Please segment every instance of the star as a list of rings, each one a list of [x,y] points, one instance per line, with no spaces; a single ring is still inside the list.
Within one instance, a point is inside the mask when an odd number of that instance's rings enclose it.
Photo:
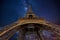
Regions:
[[[26,7],[24,7],[24,8],[26,12],[28,8]]]

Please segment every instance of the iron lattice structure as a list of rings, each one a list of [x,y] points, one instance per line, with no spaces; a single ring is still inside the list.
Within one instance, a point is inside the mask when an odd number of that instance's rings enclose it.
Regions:
[[[37,37],[34,38],[38,38],[34,40],[44,40],[44,38],[43,35],[42,35],[41,30],[44,30],[44,29],[54,33],[56,33],[57,37],[56,36],[57,40],[60,40],[60,26],[52,23],[53,23],[49,22],[44,19],[40,17],[40,18],[34,14],[34,12],[32,10],[31,6],[29,6],[29,9],[26,15],[26,16],[23,17],[23,18],[21,18],[15,22],[9,25],[6,25],[2,30],[0,30],[0,40],[9,40],[18,31],[19,32],[19,36],[18,36],[17,40],[24,40],[24,35],[27,34],[30,32],[30,33],[34,33],[35,35],[38,35]],[[40,30],[40,33],[39,33],[39,30]],[[27,32],[29,32],[27,33]],[[30,26],[30,27],[29,27]]]

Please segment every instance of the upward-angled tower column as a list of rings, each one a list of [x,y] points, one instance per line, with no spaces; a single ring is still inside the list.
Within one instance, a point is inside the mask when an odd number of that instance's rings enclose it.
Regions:
[[[18,37],[18,39],[16,40],[24,40],[24,37],[26,32],[23,28],[23,30],[19,30]]]
[[[25,17],[30,19],[34,18],[38,18],[38,16],[36,16],[32,10],[32,5],[29,5],[28,10]]]
[[[16,32],[19,31],[19,36],[18,36],[18,40],[24,40],[25,31],[19,29],[23,29],[24,27],[23,26],[21,27],[21,25],[24,25],[26,27],[26,24],[39,24],[40,25],[38,28],[40,29],[41,28],[45,29],[45,30],[50,30],[57,34],[57,37],[56,37],[57,39],[60,38],[60,25],[57,25],[47,21],[44,18],[42,18],[41,17],[39,18],[39,17],[37,17],[32,10],[32,8],[30,4],[26,16],[16,21],[16,22],[13,23],[13,24],[8,25],[4,29],[0,30],[0,38],[2,38],[1,40],[6,40],[9,39],[11,36],[13,36],[13,34],[15,34]],[[42,24],[44,27],[40,27]],[[43,38],[42,35],[40,35],[41,36],[41,38]],[[39,33],[36,31],[39,36]],[[40,39],[43,40],[43,39]],[[6,35],[8,35],[6,36]],[[2,36],[4,36],[2,37]],[[57,37],[59,37],[57,38]],[[7,38],[5,39],[5,38]],[[35,31],[34,31],[35,32]],[[41,33],[40,33],[41,34]],[[3,38],[4,38],[4,39]],[[59,40],[60,40],[60,39]]]

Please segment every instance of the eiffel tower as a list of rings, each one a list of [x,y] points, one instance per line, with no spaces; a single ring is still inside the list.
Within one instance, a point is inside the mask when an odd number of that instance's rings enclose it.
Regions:
[[[9,25],[7,25],[1,30],[0,31],[0,40],[9,40],[16,32],[20,32],[18,34],[18,36],[17,40],[26,40],[26,37],[24,36],[31,34],[34,34],[29,38],[29,36],[27,40],[30,40],[28,39],[34,40],[45,40],[43,34],[42,35],[42,30],[46,30],[51,32],[56,33],[57,37],[56,36],[57,39],[55,40],[60,40],[60,25],[57,25],[45,20],[46,19],[36,16],[32,10],[32,8],[33,7],[29,6],[28,10],[25,16],[24,17],[19,19],[15,22]],[[31,38],[33,35],[35,35],[34,36],[34,39],[32,39]]]

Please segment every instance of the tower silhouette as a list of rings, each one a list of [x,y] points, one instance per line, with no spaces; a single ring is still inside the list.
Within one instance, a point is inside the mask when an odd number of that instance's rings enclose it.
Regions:
[[[59,37],[60,39],[60,26],[47,21],[43,18],[40,17],[40,18],[34,14],[34,11],[33,13],[32,8],[30,4],[27,12],[26,14],[27,15],[22,18],[11,24],[6,26],[1,30],[0,31],[0,40],[8,40],[18,31],[19,32],[18,35],[19,33],[17,40],[45,40],[43,34],[42,35],[42,30],[46,30],[51,32],[56,33],[57,37],[56,36],[57,40],[60,40]],[[27,36],[26,37],[26,35],[27,35]],[[30,36],[30,37],[29,38],[29,36]]]

